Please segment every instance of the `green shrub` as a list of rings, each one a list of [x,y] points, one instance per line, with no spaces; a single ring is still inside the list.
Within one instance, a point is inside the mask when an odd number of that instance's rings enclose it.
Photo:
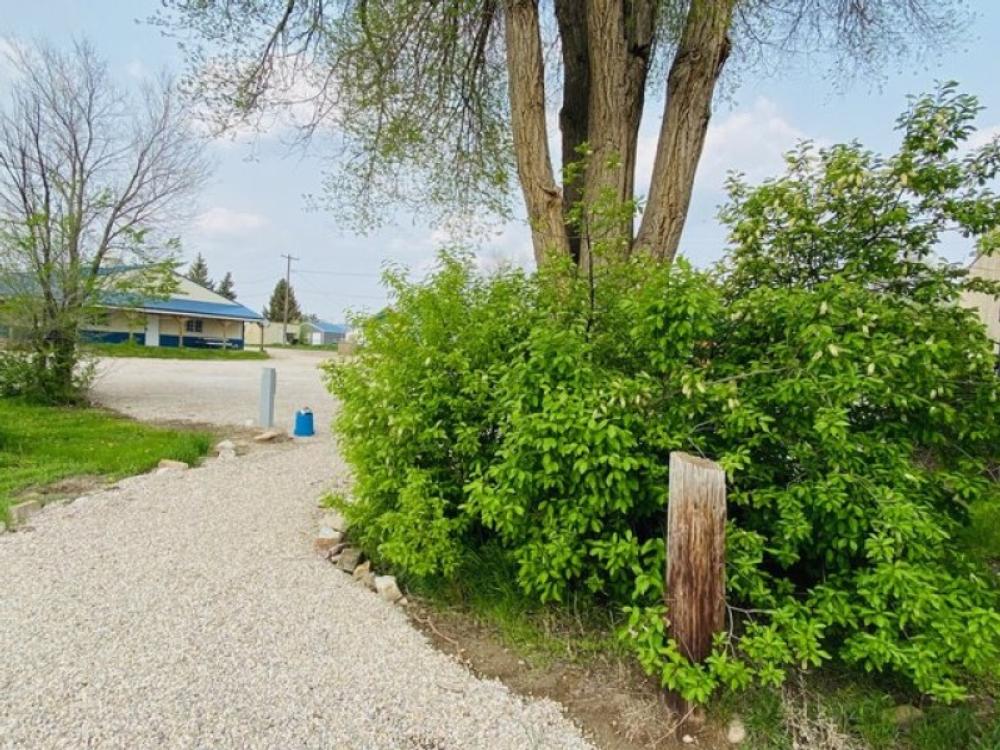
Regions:
[[[29,390],[34,376],[34,368],[31,359],[23,353],[9,350],[0,349],[0,397],[12,397],[21,395]]]
[[[355,493],[365,501],[349,507],[363,544],[412,574],[425,575],[454,572],[478,528],[471,514],[455,512],[465,501],[465,485],[491,462],[500,437],[490,426],[493,392],[506,364],[515,356],[510,344],[525,337],[537,315],[531,310],[535,283],[521,272],[508,272],[491,279],[477,278],[467,256],[445,255],[431,285],[408,284],[400,272],[388,274],[387,281],[396,296],[396,304],[384,315],[361,324],[366,343],[351,365],[331,367],[332,386],[344,403],[337,422],[343,453],[356,472]]]
[[[356,476],[355,502],[346,506],[366,550],[411,576],[453,576],[475,551],[498,544],[514,566],[522,590],[542,601],[564,601],[571,592],[626,612],[622,634],[646,669],[691,700],[705,701],[718,686],[779,685],[789,668],[838,661],[905,676],[919,689],[947,701],[963,696],[969,675],[995,670],[1000,654],[1000,616],[994,579],[957,544],[972,508],[996,507],[998,493],[986,474],[1000,437],[995,356],[978,319],[956,304],[961,290],[975,284],[931,254],[941,231],[953,228],[981,237],[985,252],[1000,221],[1000,204],[984,185],[1000,167],[997,144],[956,157],[978,106],[945,86],[935,96],[920,98],[900,121],[905,136],[900,154],[882,159],[854,145],[792,153],[787,175],[752,189],[734,178],[724,216],[734,245],[718,273],[697,272],[681,261],[667,268],[637,256],[625,261],[607,259],[583,278],[559,267],[531,276],[512,269],[480,276],[470,256],[445,252],[437,272],[420,284],[390,274],[394,303],[386,315],[363,322],[365,344],[354,362],[330,366],[330,385],[342,402],[336,430]],[[663,528],[669,451],[695,452],[718,460],[728,474],[727,595],[731,625],[705,664],[691,665],[665,633]]]
[[[81,402],[83,394],[92,382],[94,375],[94,363],[90,358],[79,357],[68,385],[53,373],[53,368],[44,365],[42,361],[43,355],[23,349],[13,349],[0,349],[0,397],[22,397],[37,403],[50,404],[68,404]]]

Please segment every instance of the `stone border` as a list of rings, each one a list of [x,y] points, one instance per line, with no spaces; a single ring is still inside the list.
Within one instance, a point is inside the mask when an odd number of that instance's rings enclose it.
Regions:
[[[327,510],[321,522],[321,526],[314,540],[314,548],[339,570],[349,575],[390,604],[405,606],[408,602],[400,589],[395,577],[391,575],[378,575],[373,571],[370,559],[362,562],[363,552],[348,542],[348,523],[341,513],[335,510]]]
[[[44,508],[51,504],[72,504],[88,494],[75,497],[55,497],[46,503],[36,497],[8,506],[9,524],[0,520],[0,535],[8,531],[13,532],[29,526],[29,521]],[[246,453],[251,444],[239,444],[228,438],[217,443],[213,450],[208,452],[204,458],[216,458],[221,461],[232,460]],[[160,474],[188,470],[193,467],[186,462],[170,459],[162,459],[150,473]],[[291,440],[287,433],[274,430],[270,430],[258,434],[252,438],[253,443],[258,444],[287,442]],[[112,484],[97,491],[105,491],[116,486]]]

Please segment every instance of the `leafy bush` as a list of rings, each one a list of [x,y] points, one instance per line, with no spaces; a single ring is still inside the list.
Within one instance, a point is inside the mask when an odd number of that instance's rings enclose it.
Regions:
[[[646,669],[689,699],[703,701],[720,685],[779,684],[790,666],[817,666],[831,659],[907,676],[917,688],[947,701],[963,696],[968,675],[995,669],[1000,655],[1000,604],[993,578],[961,553],[955,539],[968,523],[968,508],[995,507],[998,493],[986,474],[1000,435],[994,353],[976,316],[956,304],[963,287],[983,286],[933,259],[939,233],[952,228],[980,237],[985,252],[1000,221],[1000,204],[984,185],[1000,168],[997,143],[959,156],[978,105],[949,86],[916,101],[900,121],[904,147],[892,158],[877,157],[855,144],[818,151],[807,145],[790,155],[788,174],[753,189],[734,177],[723,218],[731,228],[733,248],[717,274],[656,265],[641,256],[597,265],[592,282],[555,267],[532,276],[510,269],[483,278],[468,255],[445,253],[437,272],[421,284],[390,274],[395,303],[386,314],[363,322],[365,342],[355,362],[330,367],[330,388],[343,401],[336,428],[356,475],[355,502],[346,506],[367,551],[412,576],[453,576],[476,549],[499,544],[515,565],[522,590],[546,602],[581,593],[628,613],[622,633]],[[727,593],[731,624],[704,665],[691,665],[666,635],[663,570],[668,453],[680,449],[713,457],[727,470],[730,492],[727,538]]]
[[[53,370],[42,362],[43,355],[20,348],[0,349],[0,397],[23,397],[36,403],[63,404],[78,402],[93,379],[94,373],[94,362],[88,358],[82,357],[77,359],[71,380],[68,384],[53,374]]]
[[[503,273],[491,279],[476,278],[467,257],[445,254],[432,284],[408,284],[402,272],[389,273],[386,279],[397,300],[392,309],[363,323],[365,345],[351,365],[337,366],[331,372],[333,387],[345,403],[337,422],[344,454],[356,471],[355,493],[365,501],[349,506],[362,544],[415,575],[455,572],[466,538],[475,532],[473,516],[456,512],[465,500],[465,485],[490,462],[501,436],[490,428],[494,388],[506,365],[515,356],[510,344],[525,337],[538,316],[532,309],[534,282],[519,272]]]
[[[0,349],[0,397],[9,397],[21,395],[27,390],[32,380],[34,369],[29,357],[25,356],[23,353]]]

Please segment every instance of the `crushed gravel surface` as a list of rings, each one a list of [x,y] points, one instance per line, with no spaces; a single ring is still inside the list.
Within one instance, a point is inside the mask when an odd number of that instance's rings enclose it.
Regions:
[[[328,435],[333,401],[322,381],[319,366],[331,356],[331,352],[273,349],[269,360],[182,360],[127,358],[109,358],[100,360],[91,393],[93,399],[114,410],[143,420],[168,420],[242,426],[249,420],[255,424],[258,417],[261,370],[267,366],[276,369],[275,425],[282,429],[291,430],[295,411],[307,405],[314,411],[317,435],[322,438]]]
[[[590,746],[553,702],[518,698],[497,682],[479,679],[434,648],[408,623],[405,614],[320,558],[311,548],[320,515],[315,499],[346,476],[329,439],[262,447],[233,460],[209,460],[201,468],[131,477],[109,490],[46,509],[31,521],[33,529],[0,535],[0,629],[6,642],[0,660],[0,747],[300,747],[446,750],[472,748],[582,748]],[[159,418],[176,417],[155,400],[149,410]],[[165,361],[137,361],[153,369]]]

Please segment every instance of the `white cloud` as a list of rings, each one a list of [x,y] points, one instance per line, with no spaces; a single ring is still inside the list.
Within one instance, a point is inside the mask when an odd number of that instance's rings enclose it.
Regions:
[[[708,132],[699,175],[703,186],[710,189],[720,189],[727,173],[734,170],[745,173],[752,183],[774,175],[784,170],[782,155],[808,136],[789,122],[779,111],[777,105],[770,99],[759,96],[747,110],[738,110],[710,125]]]
[[[808,136],[784,117],[774,102],[766,97],[759,97],[751,105],[720,116],[716,115],[710,123],[696,179],[696,190],[721,191],[727,172],[738,171],[745,173],[752,183],[783,171],[782,155]],[[648,190],[657,143],[658,131],[645,128],[638,141],[636,183],[642,193]],[[654,124],[659,127],[659,117]]]
[[[202,234],[219,236],[223,235],[244,235],[265,226],[267,222],[266,218],[256,213],[233,210],[220,206],[216,206],[200,214],[195,220],[195,226]]]

